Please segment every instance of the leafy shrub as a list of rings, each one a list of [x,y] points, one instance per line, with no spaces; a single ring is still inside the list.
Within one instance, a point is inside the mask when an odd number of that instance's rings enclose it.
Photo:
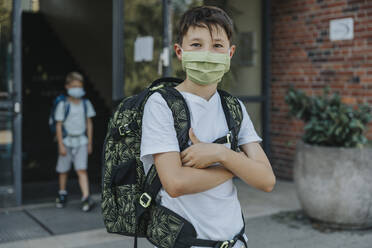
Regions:
[[[285,97],[285,102],[290,106],[290,110],[289,114],[304,121],[305,125],[304,130],[305,132],[302,138],[305,143],[316,145],[339,147],[363,147],[368,141],[364,134],[366,128],[366,124],[371,120],[371,110],[368,105],[364,103],[354,107],[343,102],[338,92],[335,92],[331,97],[329,93],[329,86],[325,87],[323,95],[309,97],[304,92],[295,89],[291,86]]]

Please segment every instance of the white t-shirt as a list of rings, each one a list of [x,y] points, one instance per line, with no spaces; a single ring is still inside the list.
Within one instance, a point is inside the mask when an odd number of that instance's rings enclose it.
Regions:
[[[86,118],[90,118],[96,115],[95,111],[90,101],[86,99],[86,110],[87,112],[85,117],[85,114],[83,100],[82,100],[77,104],[70,102],[64,102],[62,101],[57,105],[55,113],[55,121],[63,121],[65,116],[65,104],[69,104],[70,106],[69,112],[66,119],[63,123],[63,125],[68,135],[62,140],[64,144],[69,147],[76,147],[88,144],[88,140],[85,134],[86,130]]]
[[[167,192],[163,189],[158,193],[161,199],[161,204],[177,213],[192,223],[199,237],[197,238],[213,240],[230,240],[239,232],[243,226],[242,213],[240,203],[237,196],[237,191],[232,179],[214,188],[200,193],[183,195],[175,198],[170,197]],[[167,104],[160,94],[157,92],[150,96],[145,106],[142,125],[141,158],[147,173],[153,163],[153,154],[164,152],[179,151],[179,147],[173,120],[172,113]],[[196,136],[200,141],[210,143],[228,133],[228,128],[218,92],[216,92],[208,101],[201,97],[191,93],[185,92],[181,92],[189,108],[191,117],[191,126]],[[261,142],[262,140],[257,134],[244,105],[240,100],[243,112],[243,119],[240,131],[238,137],[238,145],[254,142]],[[234,248],[240,248],[242,244],[239,240],[234,246]]]

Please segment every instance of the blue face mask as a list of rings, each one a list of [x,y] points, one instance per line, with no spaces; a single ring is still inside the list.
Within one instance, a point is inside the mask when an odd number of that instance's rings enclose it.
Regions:
[[[77,87],[73,87],[75,88],[69,88],[67,91],[68,95],[75,98],[80,98],[84,96],[85,94],[85,92],[83,88]]]

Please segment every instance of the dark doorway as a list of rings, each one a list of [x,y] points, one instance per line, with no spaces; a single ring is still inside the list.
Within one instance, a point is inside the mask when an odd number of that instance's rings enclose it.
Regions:
[[[59,94],[64,93],[64,84],[66,75],[72,71],[78,71],[84,75],[86,96],[92,103],[96,111],[96,116],[93,120],[94,126],[94,153],[89,157],[88,171],[93,193],[98,192],[101,175],[101,152],[106,129],[106,124],[110,114],[112,78],[111,74],[112,26],[112,3],[108,1],[92,1],[81,0],[77,1],[65,1],[61,4],[56,1],[40,1],[40,12],[23,12],[22,17],[22,93],[23,97],[22,150],[23,199],[25,203],[42,201],[54,197],[58,189],[57,173],[55,171],[57,156],[57,145],[52,134],[49,129],[48,121],[53,101]],[[72,170],[69,177],[68,190],[73,194],[80,195],[76,174]],[[102,12],[100,22],[87,22],[94,16]],[[71,15],[78,13],[84,17],[84,23],[80,21],[79,16],[75,18]]]

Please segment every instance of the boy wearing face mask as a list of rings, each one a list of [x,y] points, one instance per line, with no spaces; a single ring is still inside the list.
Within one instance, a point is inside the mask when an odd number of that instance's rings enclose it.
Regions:
[[[67,92],[67,100],[59,102],[55,111],[56,129],[56,133],[59,153],[56,170],[59,175],[59,189],[58,196],[56,200],[56,207],[61,208],[65,207],[67,200],[67,194],[66,187],[68,172],[73,162],[74,168],[78,176],[79,183],[82,194],[82,210],[86,212],[92,208],[93,204],[89,196],[89,184],[87,170],[88,154],[92,154],[92,144],[93,124],[91,118],[95,116],[95,111],[90,101],[84,98],[85,92],[83,86],[83,77],[80,73],[72,72],[66,76],[65,88]]]
[[[228,144],[217,144],[211,142],[229,132],[217,87],[223,76],[229,70],[230,60],[235,51],[235,45],[231,45],[232,33],[232,21],[223,10],[216,7],[202,6],[187,11],[180,20],[178,41],[174,46],[174,50],[186,73],[186,78],[182,83],[175,87],[185,99],[190,111],[191,123],[189,134],[191,146],[180,152],[172,114],[166,102],[159,93],[154,93],[148,98],[144,110],[142,126],[141,159],[147,171],[154,163],[163,187],[159,192],[160,204],[170,209],[190,221],[195,228],[199,238],[210,240],[230,240],[241,231],[244,225],[241,213],[241,208],[232,178],[236,176],[248,184],[266,192],[271,192],[275,184],[275,178],[269,161],[263,150],[259,144],[262,140],[257,134],[243,103],[239,101],[243,114],[243,119],[238,136],[238,142],[241,152],[236,152],[230,149]],[[240,248],[246,246],[247,238],[245,234],[228,247]]]

